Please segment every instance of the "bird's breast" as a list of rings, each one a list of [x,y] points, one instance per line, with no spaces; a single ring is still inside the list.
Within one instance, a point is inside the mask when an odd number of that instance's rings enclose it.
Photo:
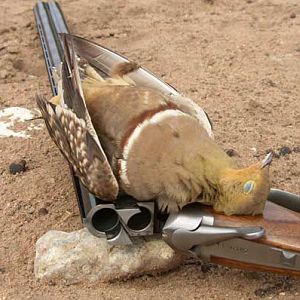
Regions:
[[[179,110],[174,103],[168,101],[168,97],[147,88],[124,86],[108,86],[85,92],[86,103],[94,126],[100,140],[122,188],[129,194],[139,199],[144,200],[150,199],[156,196],[162,188],[164,180],[171,176],[176,167],[182,163],[183,158],[192,153],[195,142],[199,142],[199,136],[206,133],[195,118]]]
[[[122,188],[129,194],[141,200],[147,200],[155,197],[165,190],[167,186],[174,182],[178,182],[178,178],[185,167],[185,161],[189,160],[189,156],[194,156],[200,142],[203,131],[196,120],[192,117],[176,109],[166,109],[155,114],[150,118],[145,120],[137,126],[127,140],[122,149],[122,156],[119,160],[118,169]]]
[[[129,86],[104,86],[94,88],[84,89],[84,93],[87,106],[93,124],[108,157],[119,156],[129,137],[133,132],[137,126],[157,113],[176,106],[168,102],[165,96],[153,90],[141,87]]]

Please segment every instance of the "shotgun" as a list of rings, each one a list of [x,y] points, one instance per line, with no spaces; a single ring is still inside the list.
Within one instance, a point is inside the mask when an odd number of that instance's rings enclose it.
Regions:
[[[176,214],[165,215],[158,212],[154,202],[138,202],[129,196],[121,196],[113,203],[109,203],[97,198],[87,191],[70,166],[74,187],[76,192],[81,219],[90,232],[99,237],[106,237],[110,244],[132,244],[131,236],[160,234],[165,241],[176,250],[188,252],[202,259],[226,266],[259,271],[275,272],[290,275],[300,276],[300,196],[277,189],[271,189],[263,215],[259,216],[226,216],[218,214],[211,209],[196,203],[184,207],[182,211]],[[38,2],[34,8],[34,14],[53,95],[57,95],[57,88],[55,78],[55,71],[60,65],[63,59],[63,50],[60,35],[73,43],[78,56],[83,57],[102,76],[106,76],[117,63],[129,61],[128,59],[104,47],[80,37],[70,35],[69,30],[58,2]],[[140,68],[138,74],[129,75],[137,85],[150,87],[164,93],[179,95],[176,89],[159,79],[147,70]]]

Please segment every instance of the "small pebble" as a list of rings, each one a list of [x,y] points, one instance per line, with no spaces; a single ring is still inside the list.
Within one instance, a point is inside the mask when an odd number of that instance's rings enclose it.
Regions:
[[[240,157],[240,156],[236,150],[232,149],[226,149],[225,151],[228,156],[232,157],[236,156]]]
[[[8,53],[13,54],[18,54],[20,51],[18,47],[16,46],[12,46],[8,47]]]
[[[293,150],[293,152],[298,153],[300,153],[300,147],[298,146],[299,147],[294,147]]]
[[[32,22],[30,21],[28,21],[25,25],[26,28],[28,28],[32,26]]]
[[[24,61],[21,59],[16,59],[15,61],[14,59],[13,66],[16,70],[23,70],[24,68]]]
[[[0,267],[0,273],[4,274],[6,270],[4,267]]]
[[[44,207],[40,208],[38,212],[39,216],[43,216],[48,214],[48,210]]]
[[[279,147],[278,152],[279,156],[285,156],[291,153],[292,152],[290,148],[286,146],[284,146],[280,148]]]
[[[294,19],[295,17],[296,19],[296,14],[295,13],[291,13],[290,16],[290,18]]]
[[[17,163],[13,162],[15,163],[10,164],[9,168],[9,172],[14,175],[18,173],[20,173],[26,171],[26,162],[25,160],[21,160],[21,161]]]
[[[203,273],[207,273],[207,272],[211,271],[212,267],[212,264],[208,263],[203,263],[201,266],[201,270]]]
[[[33,214],[35,210],[34,207],[29,207],[28,212],[29,214]]]

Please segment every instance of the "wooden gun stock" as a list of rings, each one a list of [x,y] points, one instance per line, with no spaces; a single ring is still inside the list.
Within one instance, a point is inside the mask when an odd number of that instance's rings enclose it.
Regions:
[[[205,209],[213,213],[215,220],[214,225],[219,226],[239,227],[256,226],[262,226],[265,230],[265,235],[259,239],[252,242],[254,242],[290,251],[300,253],[300,213],[298,213],[268,201],[264,210],[263,215],[257,216],[225,216],[212,211],[211,209],[207,208]],[[283,273],[287,275],[293,275],[300,276],[300,270],[290,270],[261,265],[259,264],[247,263],[219,257],[212,256],[211,261],[215,263],[227,266],[251,270],[272,272],[279,273]]]
[[[296,270],[290,270],[279,268],[273,267],[257,264],[241,262],[240,261],[223,258],[217,257],[212,257],[210,262],[228,267],[236,268],[245,270],[254,271],[268,272],[291,276],[300,276],[300,271]]]

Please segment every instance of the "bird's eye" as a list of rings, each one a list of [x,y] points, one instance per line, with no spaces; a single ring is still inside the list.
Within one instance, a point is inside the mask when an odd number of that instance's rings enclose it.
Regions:
[[[255,188],[255,182],[251,180],[249,181],[248,181],[245,183],[243,188],[244,192],[244,193],[248,194],[252,192]]]

